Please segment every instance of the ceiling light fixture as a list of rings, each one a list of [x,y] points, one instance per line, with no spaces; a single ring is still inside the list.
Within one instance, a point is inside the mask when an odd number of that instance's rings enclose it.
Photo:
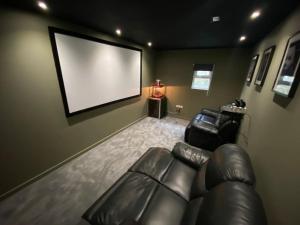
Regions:
[[[255,11],[251,14],[250,18],[253,20],[257,18],[261,15],[261,12],[258,10]]]
[[[46,3],[42,1],[38,1],[37,4],[41,9],[46,10],[48,9],[48,7]]]
[[[220,17],[218,16],[214,16],[213,18],[212,16],[212,21],[213,23],[218,22],[220,21]]]
[[[244,35],[240,37],[239,41],[242,42],[246,40],[246,36]]]
[[[152,42],[148,42],[147,44],[150,48],[152,46]]]
[[[122,32],[120,29],[116,29],[116,31],[115,31],[118,36],[121,36]]]

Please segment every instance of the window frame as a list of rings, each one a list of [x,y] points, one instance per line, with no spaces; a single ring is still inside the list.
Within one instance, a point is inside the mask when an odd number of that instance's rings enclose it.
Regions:
[[[214,69],[215,65],[213,64],[194,64],[193,69],[192,81],[191,88],[193,90],[201,91],[205,91],[209,92],[211,87],[213,77]],[[195,78],[209,79],[209,82],[208,89],[202,89],[193,87],[194,82]],[[203,75],[201,76],[197,75],[198,70],[199,71],[209,71],[210,73],[210,75]]]

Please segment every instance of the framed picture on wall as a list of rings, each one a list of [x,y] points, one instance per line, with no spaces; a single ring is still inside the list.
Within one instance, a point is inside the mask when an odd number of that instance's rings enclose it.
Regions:
[[[246,82],[249,85],[251,83],[252,79],[256,66],[259,56],[258,54],[254,56],[253,56],[251,60],[247,75]]]
[[[289,38],[285,51],[275,82],[273,88],[273,90],[275,93],[285,97],[293,97],[297,88],[299,81],[300,72],[299,68],[300,58],[300,31],[299,31],[290,38]]]
[[[273,55],[275,50],[275,46],[272,46],[268,48],[264,51],[262,58],[259,69],[256,77],[255,84],[259,86],[263,86],[265,80],[268,72],[269,67],[271,63]]]

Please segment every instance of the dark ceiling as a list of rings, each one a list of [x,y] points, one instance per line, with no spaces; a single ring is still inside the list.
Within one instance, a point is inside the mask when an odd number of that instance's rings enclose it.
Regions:
[[[267,34],[296,8],[299,4],[299,0],[220,0],[197,0],[175,1],[152,0],[148,1],[138,0],[108,0],[104,1],[100,0],[45,0],[49,7],[48,15],[58,18],[89,27],[99,31],[115,35],[114,31],[118,26],[123,30],[122,38],[144,45],[151,40],[154,48],[162,49],[202,48],[221,47],[231,47],[239,45],[252,45],[257,42]],[[34,0],[9,0],[4,1],[11,6],[29,10],[42,12],[37,6]],[[249,20],[250,13],[257,9],[261,9],[262,15],[254,21]],[[221,21],[217,23],[212,23],[210,19],[214,16],[221,16]],[[247,40],[242,44],[238,42],[239,37],[243,34],[247,35]]]

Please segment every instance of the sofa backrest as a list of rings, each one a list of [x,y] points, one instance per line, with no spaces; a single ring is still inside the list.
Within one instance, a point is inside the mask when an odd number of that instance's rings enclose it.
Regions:
[[[201,200],[197,215],[196,225],[261,225],[266,225],[267,221],[261,199],[254,189],[253,187],[241,182],[223,182],[213,188],[202,197]]]
[[[233,144],[225,144],[216,149],[213,153],[208,161],[206,170],[205,179],[206,187],[208,190],[223,182],[230,181],[237,181],[242,182],[249,185],[255,185],[255,177],[249,156],[242,148],[237,145]]]

